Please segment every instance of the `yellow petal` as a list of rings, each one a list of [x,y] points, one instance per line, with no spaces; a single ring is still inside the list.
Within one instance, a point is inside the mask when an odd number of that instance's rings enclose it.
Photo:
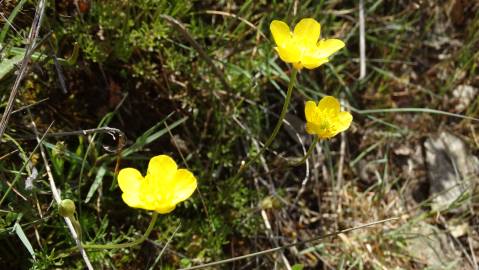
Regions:
[[[324,118],[325,117],[336,117],[340,110],[340,105],[339,101],[335,98],[331,96],[325,96],[319,101],[318,108],[322,113]]]
[[[304,55],[301,61],[304,67],[308,69],[313,69],[318,67],[325,63],[326,63],[330,60],[327,58],[318,58],[314,56],[308,55],[305,56]]]
[[[189,198],[193,193],[197,187],[197,181],[194,175],[189,171],[185,169],[179,169],[176,173],[174,177],[174,182],[172,183],[174,186],[172,191],[174,194],[172,204],[176,204]]]
[[[335,123],[334,122],[335,130],[338,133],[346,130],[349,128],[353,118],[351,114],[348,112],[340,112],[337,117],[337,119]]]
[[[160,185],[163,183],[168,183],[174,176],[177,170],[177,165],[175,161],[170,157],[166,155],[160,155],[152,158],[149,163],[148,168],[148,173],[147,177],[149,181],[153,181],[155,185]]]
[[[157,205],[155,209],[151,209],[161,214],[166,214],[171,212],[175,209],[176,205],[174,203],[173,205],[167,204],[163,204],[161,205]]]
[[[139,193],[139,197],[142,204],[141,208],[148,210],[152,210],[156,209],[157,205],[157,204],[162,202],[162,197],[159,193],[157,188],[149,182],[147,180],[146,183],[142,185],[141,189]]]
[[[148,210],[152,210],[151,208],[149,209],[143,202],[140,197],[140,195],[139,193],[131,192],[125,192],[122,194],[122,198],[125,203],[129,206],[135,208],[142,208]]]
[[[324,129],[326,130],[323,130],[319,133],[318,134],[319,138],[324,139],[329,139],[337,135],[339,133],[329,129]]]
[[[291,42],[287,42],[283,47],[279,47],[279,46],[275,48],[279,55],[281,59],[282,60],[287,63],[295,63],[300,62],[301,51],[300,50],[295,44]]]
[[[320,36],[320,24],[315,20],[311,18],[302,19],[295,27],[293,34],[293,39],[297,42],[301,43],[303,47],[310,47],[315,46]]]
[[[140,172],[137,170],[133,168],[125,168],[121,170],[120,171],[118,175],[118,182],[120,189],[124,192],[126,192],[137,193],[140,189],[141,184],[144,179]]]
[[[338,39],[326,39],[328,40],[323,40],[319,42],[318,41],[316,53],[315,54],[317,58],[326,58],[330,56],[337,51],[345,46],[344,42]]]
[[[317,117],[317,106],[315,102],[313,101],[307,101],[305,105],[305,117],[307,122],[314,122]]]
[[[147,208],[145,204],[142,200],[142,196],[141,194],[142,186],[146,183],[143,177],[139,171],[133,168],[126,168],[119,171],[118,177],[118,183],[120,188],[123,192],[122,197],[123,201],[129,206],[135,208],[141,208],[151,210]]]
[[[275,20],[271,22],[270,26],[270,30],[273,36],[274,40],[278,47],[283,47],[283,46],[286,42],[292,38],[292,37],[289,26],[285,23],[281,21],[277,20]]]
[[[309,134],[314,135],[319,133],[319,126],[315,124],[312,122],[307,122],[306,125],[306,132]]]

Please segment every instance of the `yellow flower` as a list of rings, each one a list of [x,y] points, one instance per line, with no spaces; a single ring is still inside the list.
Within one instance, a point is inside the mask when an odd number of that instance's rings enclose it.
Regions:
[[[197,186],[197,181],[194,175],[186,169],[178,169],[177,165],[173,159],[166,155],[160,155],[152,158],[149,162],[147,173],[145,177],[137,170],[133,168],[125,168],[120,171],[118,177],[119,188],[123,191],[122,198],[125,203],[131,207],[155,211],[161,214],[172,212],[177,204],[189,198],[193,193]]]
[[[322,98],[317,105],[314,101],[310,101],[306,102],[305,111],[305,115],[307,123],[306,126],[306,130],[309,134],[316,135],[322,139],[328,139],[333,137],[339,133],[348,129],[352,121],[352,115],[348,112],[340,111],[340,105],[337,99],[331,96],[327,96]]]
[[[282,21],[274,20],[270,25],[270,29],[277,47],[274,47],[282,60],[287,63],[292,63],[295,68],[299,70],[303,67],[309,69],[313,69],[329,61],[328,57],[345,46],[343,41],[336,39],[319,40],[320,36],[320,23],[311,18],[304,18],[295,27],[292,34],[288,25]]]

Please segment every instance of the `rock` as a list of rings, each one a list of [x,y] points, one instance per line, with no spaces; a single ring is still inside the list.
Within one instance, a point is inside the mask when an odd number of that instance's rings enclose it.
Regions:
[[[437,136],[426,140],[425,144],[427,172],[430,184],[429,192],[432,199],[432,209],[439,211],[446,209],[463,195],[466,191],[471,190],[474,183],[478,181],[479,165],[478,158],[468,153],[465,143],[458,137],[448,132],[442,132]],[[463,204],[460,208],[454,211],[461,210],[467,204]]]
[[[449,239],[446,233],[435,226],[429,224],[421,221],[410,228],[410,233],[415,236],[407,239],[406,248],[408,253],[420,263],[424,264],[429,269],[470,269],[468,265],[464,261],[459,250],[457,250]]]
[[[473,87],[469,85],[458,85],[453,91],[453,97],[454,97],[453,101],[455,102],[455,106],[454,108],[456,112],[461,112],[467,109],[467,108],[473,100],[478,91],[478,89]]]
[[[458,238],[463,236],[467,234],[470,230],[470,227],[468,223],[460,220],[459,219],[455,219],[457,220],[448,221],[448,225],[447,227],[449,232],[454,238]]]

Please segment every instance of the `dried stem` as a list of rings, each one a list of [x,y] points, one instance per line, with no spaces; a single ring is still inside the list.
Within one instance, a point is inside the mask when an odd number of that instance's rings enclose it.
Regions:
[[[361,80],[365,78],[366,74],[366,47],[365,30],[365,26],[364,5],[364,0],[360,0],[359,3],[359,34],[360,39],[359,43],[360,47],[360,72],[359,79]]]
[[[39,34],[41,24],[45,8],[45,0],[40,0],[38,3],[33,21],[29,34],[27,41],[28,42],[26,48],[24,57],[22,61],[20,69],[13,86],[8,100],[7,105],[1,119],[0,124],[0,139],[1,139],[6,129],[9,120],[13,110],[13,106],[19,89],[20,84],[25,76],[27,72],[29,62],[34,49],[36,44],[36,40]]]
[[[40,147],[41,156],[42,156],[49,181],[50,186],[54,199],[58,206],[61,202],[61,197],[59,192],[57,188],[53,177],[43,145],[38,133],[35,122],[32,120],[33,127],[38,143]],[[83,247],[75,229],[72,222],[69,217],[64,217],[65,222],[82,256],[87,268],[90,270],[93,270],[93,267],[90,261],[86,252]]]

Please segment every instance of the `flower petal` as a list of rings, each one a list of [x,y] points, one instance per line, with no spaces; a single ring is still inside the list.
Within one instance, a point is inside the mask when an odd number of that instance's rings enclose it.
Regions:
[[[303,47],[310,47],[315,46],[320,36],[320,25],[315,19],[309,18],[303,19],[295,26],[293,34],[293,39],[297,42],[301,43]]]
[[[325,129],[323,130],[318,134],[319,138],[324,139],[329,139],[337,135],[340,132],[336,132],[333,130],[329,129]]]
[[[170,157],[166,155],[160,155],[152,158],[149,163],[148,168],[147,178],[155,183],[152,185],[161,185],[170,182],[173,178],[177,170],[177,165],[175,161]]]
[[[337,117],[337,119],[334,125],[335,127],[335,131],[338,133],[347,130],[350,126],[351,123],[353,119],[352,115],[348,112],[340,112]]]
[[[189,198],[193,193],[197,187],[197,181],[195,177],[189,170],[185,169],[179,169],[176,173],[174,177],[173,184],[174,186],[172,191],[170,191],[174,193],[172,200],[172,204],[176,204]]]
[[[166,214],[171,212],[175,209],[176,205],[174,203],[173,205],[167,204],[160,204],[162,205],[157,205],[155,209],[151,209],[161,214]]]
[[[320,131],[319,126],[315,124],[312,122],[307,122],[306,125],[306,131],[308,134],[315,135],[319,133]]]
[[[125,192],[122,194],[122,198],[125,203],[130,207],[137,208],[142,208],[148,210],[153,210],[150,208],[148,208],[148,206],[144,204],[145,203],[141,200],[140,195],[139,193],[131,192]]]
[[[121,170],[120,171],[118,175],[118,183],[121,190],[126,193],[126,192],[133,193],[137,193],[140,189],[141,184],[144,179],[140,172],[137,170],[133,168],[125,168]]]
[[[305,105],[305,117],[307,122],[314,122],[317,117],[317,107],[316,102],[312,101],[307,101]]]
[[[287,42],[283,47],[279,47],[279,46],[275,48],[279,55],[281,59],[282,60],[287,63],[296,63],[300,62],[301,51],[300,50],[295,44],[291,42]]]
[[[155,210],[158,204],[164,202],[162,201],[165,195],[160,193],[159,191],[161,187],[160,185],[159,185],[153,180],[148,179],[150,175],[147,175],[145,183],[141,188],[139,194],[140,201],[142,202],[142,206],[141,208],[149,210]]]
[[[301,61],[304,67],[308,69],[313,69],[318,67],[325,63],[326,63],[330,60],[327,58],[319,58],[315,56],[307,55],[301,59]]]
[[[281,21],[277,20],[275,20],[271,22],[270,26],[270,30],[273,36],[274,40],[278,47],[283,47],[284,44],[292,38],[292,37],[289,26],[285,23]]]
[[[335,98],[331,96],[325,96],[319,101],[318,108],[322,113],[324,118],[325,117],[335,118],[337,115],[340,111],[340,105],[339,101]]]
[[[317,48],[316,53],[315,53],[317,58],[326,58],[330,56],[345,46],[344,42],[338,39],[327,39],[319,42],[318,41]]]

